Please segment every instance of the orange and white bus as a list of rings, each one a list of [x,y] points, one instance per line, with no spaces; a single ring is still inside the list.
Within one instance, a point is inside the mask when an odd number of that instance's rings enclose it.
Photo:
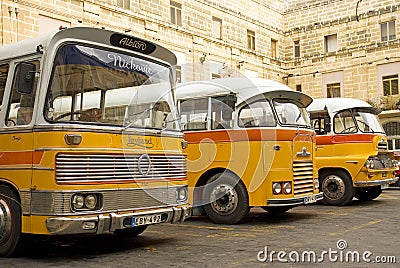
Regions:
[[[295,206],[315,202],[323,197],[319,192],[317,174],[313,167],[315,141],[308,114],[305,108],[312,102],[312,98],[302,93],[294,91],[280,83],[263,79],[231,78],[223,78],[207,81],[186,83],[176,86],[182,126],[188,146],[186,150],[188,162],[189,201],[193,204],[194,216],[205,212],[214,223],[234,224],[244,220],[251,207],[258,206],[272,213],[284,212]]]
[[[83,27],[67,29],[0,47],[0,240],[0,256],[10,256],[15,250],[25,234],[61,235],[85,233],[100,234],[108,232],[137,235],[144,231],[148,225],[167,222],[172,223],[184,221],[191,213],[191,207],[188,203],[186,168],[186,158],[182,151],[182,133],[179,128],[176,105],[174,98],[175,76],[173,67],[176,63],[176,58],[172,52],[158,45],[136,37],[110,31]]]
[[[348,98],[325,98],[321,99],[314,99],[313,103],[307,108],[310,114],[317,137],[316,164],[320,182],[320,190],[324,193],[323,203],[331,205],[344,205],[348,203],[355,197],[360,200],[372,200],[378,197],[389,184],[396,182],[395,171],[398,167],[392,153],[388,149],[388,142],[384,131],[377,116],[377,110],[364,101]]]

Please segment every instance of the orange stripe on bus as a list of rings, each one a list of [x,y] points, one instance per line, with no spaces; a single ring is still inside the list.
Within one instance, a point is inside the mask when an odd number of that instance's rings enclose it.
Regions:
[[[214,142],[226,142],[249,141],[259,141],[266,140],[285,141],[289,141],[293,140],[296,135],[301,134],[307,134],[312,135],[312,131],[302,130],[295,131],[297,130],[267,129],[249,129],[245,130],[217,130],[207,131],[185,132],[185,139],[188,143],[192,143],[207,142],[207,139]]]
[[[44,152],[43,152],[21,151],[23,152],[4,152],[0,153],[0,165],[20,165],[24,164],[37,165],[40,163],[43,156]]]
[[[345,134],[347,135],[321,136],[317,136],[316,139],[316,144],[319,145],[337,144],[346,143],[372,143],[375,135],[369,134]]]

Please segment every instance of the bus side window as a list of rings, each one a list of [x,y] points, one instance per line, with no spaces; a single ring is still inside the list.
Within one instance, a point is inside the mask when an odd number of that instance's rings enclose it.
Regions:
[[[10,99],[8,107],[7,118],[8,126],[23,125],[27,125],[31,123],[32,119],[33,111],[35,100],[35,95],[37,83],[37,79],[33,73],[34,79],[34,85],[33,90],[30,94],[22,93],[17,92],[17,85],[18,79],[20,74],[16,70],[13,78],[13,83],[11,91]],[[34,61],[30,63],[34,63],[36,67],[36,71],[40,70],[39,69],[39,61]],[[15,69],[18,70],[18,68]]]
[[[8,64],[3,64],[5,65],[0,65],[0,111],[2,110],[3,104],[3,99],[6,83],[8,74],[9,66]]]
[[[208,101],[208,98],[204,98],[200,99],[192,99],[181,101],[180,105],[181,119],[182,129],[185,131],[202,130],[206,130],[207,128]]]

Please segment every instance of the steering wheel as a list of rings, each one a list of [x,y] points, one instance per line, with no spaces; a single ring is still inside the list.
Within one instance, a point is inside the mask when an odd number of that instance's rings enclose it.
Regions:
[[[356,126],[351,126],[341,131],[340,133],[347,133],[354,132],[354,129],[356,131],[357,130]]]
[[[246,127],[257,126],[255,124],[256,120],[254,119],[252,119],[244,123],[244,126]]]
[[[7,126],[16,126],[16,122],[12,119],[8,119],[7,122]],[[11,124],[13,125],[9,125],[9,122],[13,123]]]
[[[81,116],[80,117],[79,121],[86,121],[88,122],[95,121],[93,117],[88,113],[83,111],[75,111],[74,113],[70,112],[62,114],[54,119],[54,121],[57,121],[68,116],[75,115],[77,114]]]

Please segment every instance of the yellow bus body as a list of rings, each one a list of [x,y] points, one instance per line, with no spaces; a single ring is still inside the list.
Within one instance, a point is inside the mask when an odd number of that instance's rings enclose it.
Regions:
[[[311,98],[301,93],[292,91],[283,85],[269,80],[237,78],[223,78],[204,82],[192,82],[177,87],[177,94],[180,105],[181,120],[188,145],[186,150],[189,188],[189,199],[194,208],[194,216],[206,212],[213,222],[232,224],[242,221],[251,207],[259,206],[272,213],[281,213],[295,206],[315,202],[323,197],[317,186],[317,173],[314,167],[315,138],[313,130],[306,124],[300,127],[265,122],[277,120],[272,113],[268,116],[264,115],[265,123],[272,125],[246,127],[240,126],[241,121],[253,122],[251,113],[259,113],[262,118],[263,108],[248,109],[254,102],[269,107],[269,103],[279,100],[283,103],[297,103],[302,107],[310,104]],[[226,125],[224,129],[218,128],[217,120]],[[285,187],[287,192],[278,190]],[[273,113],[285,113],[281,110]],[[223,110],[231,108],[228,112]]]
[[[191,215],[191,207],[188,202],[188,185],[186,173],[186,159],[182,145],[183,134],[179,129],[174,97],[175,75],[172,66],[176,65],[176,57],[171,51],[145,40],[116,32],[93,28],[77,27],[26,40],[0,48],[0,173],[0,256],[11,256],[20,244],[22,234],[36,234],[57,235],[87,233],[100,234],[110,232],[127,235],[138,235],[152,224],[182,222]]]
[[[316,165],[318,169],[321,189],[324,193],[324,203],[332,205],[344,205],[350,202],[354,196],[361,200],[371,200],[377,198],[388,185],[396,182],[395,172],[398,168],[392,152],[388,150],[387,138],[375,115],[376,111],[368,104],[360,100],[345,98],[333,98],[331,99],[315,99],[308,109],[317,131],[316,144]],[[343,124],[348,126],[343,128]]]

